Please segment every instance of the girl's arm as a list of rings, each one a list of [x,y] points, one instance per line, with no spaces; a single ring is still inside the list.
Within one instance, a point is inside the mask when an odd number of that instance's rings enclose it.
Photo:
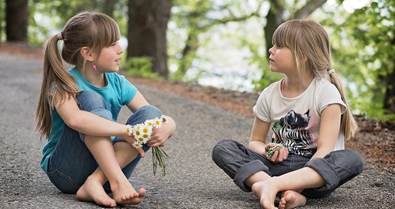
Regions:
[[[134,97],[129,103],[128,105],[127,105],[130,110],[134,112],[135,111],[139,108],[146,105],[149,105],[148,101],[146,100],[142,94],[138,91],[137,91],[135,96]]]
[[[80,110],[74,98],[71,97],[67,98],[61,103],[56,104],[55,107],[58,113],[67,125],[71,128],[79,132],[83,133],[87,135],[98,136],[118,136],[126,139],[131,141],[132,139],[128,134],[126,125],[115,122],[101,117],[89,112]]]
[[[153,133],[150,140],[148,141],[148,145],[152,147],[160,146],[160,145],[164,144],[165,141],[174,134],[176,127],[175,121],[169,116],[163,115],[163,117],[165,117],[166,122],[164,122],[160,128],[156,129],[153,130]],[[137,91],[136,95],[133,99],[128,105],[129,109],[133,110],[134,111],[141,107],[149,104],[142,94],[138,91]]]
[[[263,121],[256,117],[255,117],[251,133],[250,140],[248,147],[251,150],[259,154],[264,156],[266,153],[266,149],[265,151],[266,146],[270,146],[270,144],[267,145],[264,143],[268,132],[270,127],[270,123]],[[268,159],[275,163],[280,162],[281,162],[287,158],[288,156],[288,149],[286,148],[282,148],[279,150],[274,152],[274,153],[270,159]]]
[[[265,143],[264,143],[269,129],[270,127],[270,123],[268,123],[259,119],[260,118],[255,117],[253,124],[252,130],[251,131],[250,140],[248,146],[249,149],[261,155],[264,155],[265,153]]]
[[[319,137],[317,141],[317,150],[315,154],[314,154],[312,158],[322,158],[333,150],[336,144],[338,137],[340,129],[341,121],[341,106],[338,104],[331,104],[325,108],[322,112],[320,122],[320,132]]]

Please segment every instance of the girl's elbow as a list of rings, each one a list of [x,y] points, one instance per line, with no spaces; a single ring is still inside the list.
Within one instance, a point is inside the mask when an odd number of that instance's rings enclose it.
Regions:
[[[70,128],[75,130],[79,130],[79,127],[80,129],[82,123],[80,118],[78,117],[74,117],[70,118],[67,122],[66,120],[65,122]]]

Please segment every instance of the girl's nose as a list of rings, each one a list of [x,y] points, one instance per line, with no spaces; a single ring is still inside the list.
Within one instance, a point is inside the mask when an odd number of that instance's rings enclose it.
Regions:
[[[269,55],[273,54],[273,48],[275,47],[271,47],[268,51]]]

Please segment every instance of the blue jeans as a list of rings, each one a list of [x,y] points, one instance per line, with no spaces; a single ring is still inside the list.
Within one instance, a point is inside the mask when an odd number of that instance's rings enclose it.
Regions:
[[[93,173],[97,169],[98,165],[94,158],[84,143],[84,135],[76,131],[65,125],[64,127],[63,134],[49,160],[48,170],[47,174],[51,182],[62,192],[72,194],[76,193],[83,184],[89,175]],[[94,92],[87,91],[83,91],[78,94],[77,99],[78,105],[81,110],[87,111],[112,121],[112,115],[110,111],[106,109],[102,96]],[[161,111],[157,108],[151,105],[147,105],[138,109],[135,113],[131,115],[127,121],[127,124],[133,125],[141,123],[147,120],[162,116],[161,115]],[[122,170],[126,177],[129,178],[141,158],[139,154],[135,159],[123,168]],[[123,140],[115,136],[112,143],[116,143]],[[111,191],[107,182],[104,187],[107,192]],[[145,145],[143,146],[144,151],[148,151],[149,147]]]

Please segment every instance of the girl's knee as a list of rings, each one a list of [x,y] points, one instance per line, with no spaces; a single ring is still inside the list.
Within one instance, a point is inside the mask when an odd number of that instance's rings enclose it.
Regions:
[[[145,106],[138,108],[135,114],[138,113],[142,114],[148,118],[151,119],[158,117],[160,117],[162,114],[160,110],[160,109],[155,106],[151,105],[145,105]]]
[[[340,150],[329,153],[324,159],[336,167],[348,169],[346,170],[353,176],[355,176],[361,173],[363,169],[363,165],[364,163],[362,158],[360,154],[357,152],[353,150]]]
[[[138,108],[129,119],[128,118],[127,124],[133,125],[141,123],[143,123],[147,120],[148,120],[161,117],[162,115],[161,111],[156,107],[152,105],[145,105],[145,106]]]
[[[350,166],[355,173],[356,175],[362,172],[363,171],[363,167],[364,163],[362,158],[360,154],[357,152],[353,150],[345,150],[347,153],[347,157],[349,166]]]
[[[224,156],[224,154],[228,153],[230,149],[229,148],[233,147],[235,143],[235,141],[229,139],[225,139],[218,142],[214,147],[212,151],[212,160],[216,162],[221,160]]]
[[[77,99],[78,105],[82,110],[88,111],[99,108],[105,108],[105,105],[103,97],[99,94],[95,92],[89,91],[82,91],[77,95]]]
[[[95,92],[89,91],[81,91],[77,96],[77,100],[79,108],[82,110],[90,112],[107,119],[112,120],[112,115],[110,111],[106,109],[106,105],[102,96],[99,94]]]

